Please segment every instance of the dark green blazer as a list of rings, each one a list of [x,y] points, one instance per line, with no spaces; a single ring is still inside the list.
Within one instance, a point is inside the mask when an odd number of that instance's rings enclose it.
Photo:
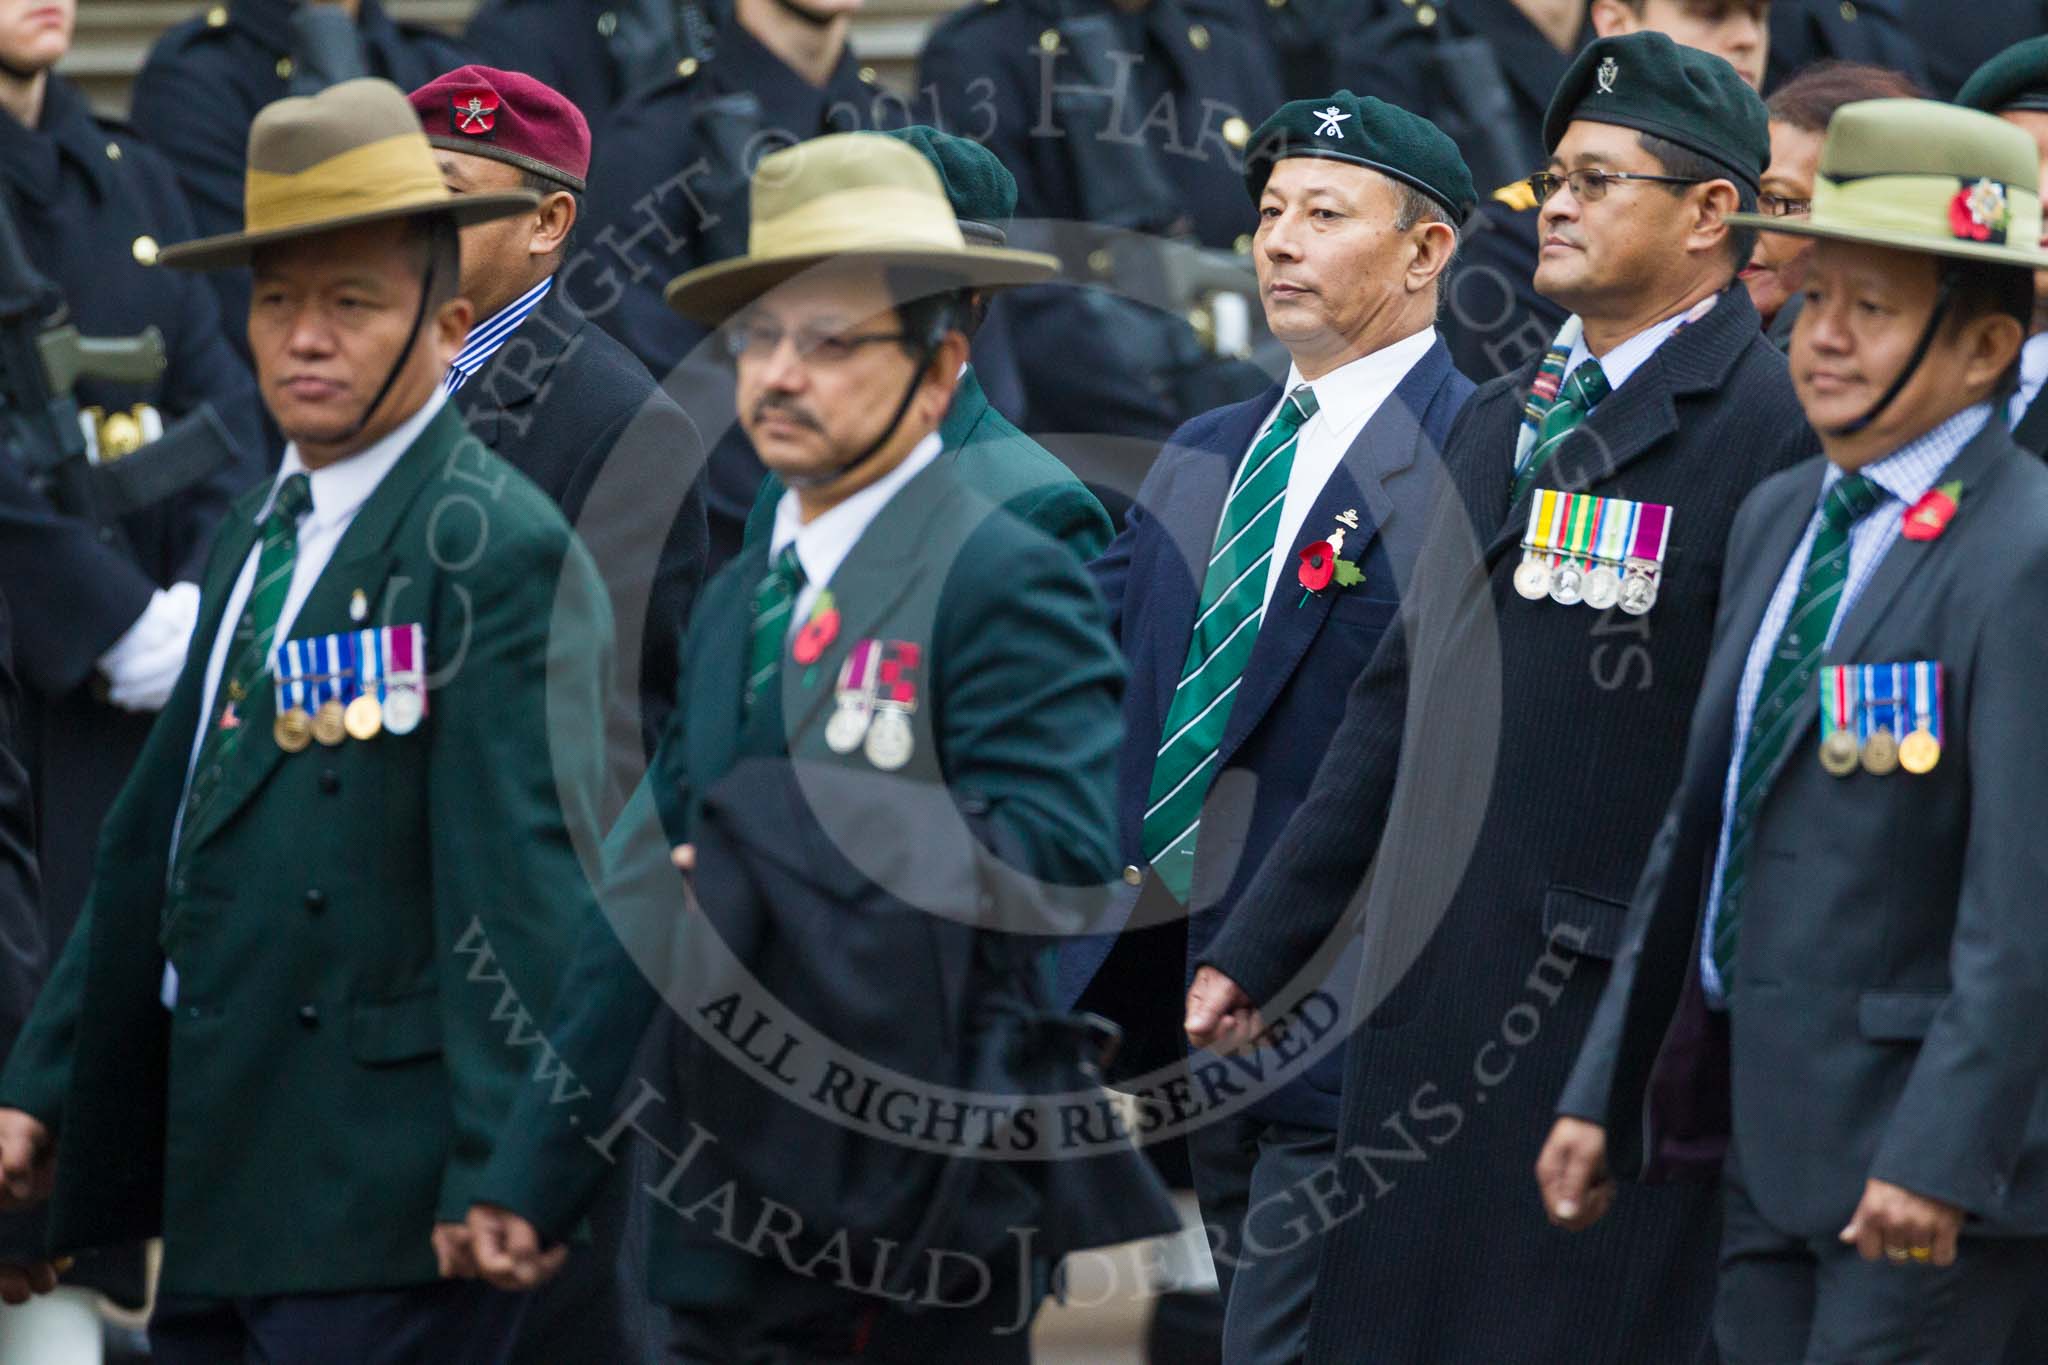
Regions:
[[[971,814],[1005,862],[1047,882],[1101,887],[1113,876],[1113,787],[1123,669],[1095,589],[1071,553],[984,498],[971,484],[966,462],[941,458],[914,477],[880,511],[829,583],[843,621],[837,637],[811,669],[784,660],[774,759],[818,775],[804,787],[813,794],[876,773],[860,753],[836,756],[823,740],[839,670],[854,643],[866,637],[915,642],[923,659],[915,757],[877,801],[810,811],[830,831],[868,819],[915,821],[927,801],[946,801]],[[560,1064],[527,1088],[484,1183],[486,1198],[529,1217],[550,1241],[568,1235],[607,1167],[587,1138],[609,1130],[641,1091],[630,1083],[635,1050],[656,1013],[674,928],[684,911],[680,879],[666,861],[670,845],[691,840],[702,799],[742,761],[742,701],[752,590],[767,570],[766,536],[725,566],[707,586],[685,640],[683,689],[649,773],[606,843],[605,917],[581,941],[548,1032]],[[658,1204],[652,1208],[651,1289],[670,1305],[706,1304],[744,1295],[731,1259],[696,1255],[681,1217]],[[906,1000],[903,1020],[915,1020],[917,1002]]]
[[[971,366],[962,376],[939,434],[942,442],[941,461],[953,462],[965,483],[982,496],[1066,546],[1084,563],[1097,558],[1115,534],[1108,514],[1088,487],[1058,458],[1010,422],[988,400]],[[772,533],[776,509],[786,485],[771,472],[765,480],[744,529],[743,549],[766,541]]]
[[[0,1100],[53,1126],[59,1155],[51,1240],[61,1250],[162,1233],[166,1292],[222,1296],[339,1291],[435,1281],[431,1225],[464,1216],[525,1070],[567,952],[593,905],[576,846],[595,844],[609,616],[593,567],[549,499],[468,434],[451,405],[437,416],[361,507],[292,626],[294,639],[389,623],[425,626],[430,713],[414,733],[285,754],[270,738],[275,704],[268,688],[252,699],[222,787],[200,822],[182,831],[176,875],[167,874],[210,650],[230,591],[252,545],[267,486],[250,491],[225,520],[205,575],[195,649],[104,829],[87,907],[0,1078]],[[167,952],[181,974],[174,1013],[158,1000]],[[371,608],[362,622],[349,609],[358,589]]]

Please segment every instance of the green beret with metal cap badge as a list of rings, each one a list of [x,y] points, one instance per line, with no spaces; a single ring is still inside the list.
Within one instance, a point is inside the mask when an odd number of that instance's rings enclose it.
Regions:
[[[1558,86],[1546,113],[1543,130],[1545,150],[1554,152],[1572,121],[1591,121],[1629,127],[1684,147],[1728,170],[1730,179],[1756,190],[1770,157],[1767,107],[1729,62],[1711,53],[1677,44],[1661,33],[1646,31],[1597,39],[1581,51]]]
[[[1001,245],[1006,239],[1005,227],[1014,214],[1017,197],[1016,179],[996,155],[980,143],[925,125],[886,130],[886,135],[913,146],[932,164],[966,237]]]
[[[1441,205],[1458,224],[1475,208],[1477,196],[1470,172],[1454,141],[1428,120],[1380,99],[1341,90],[1328,97],[1287,102],[1253,133],[1246,155],[1246,185],[1256,204],[1276,162],[1298,156],[1335,160],[1365,166],[1415,188]]]

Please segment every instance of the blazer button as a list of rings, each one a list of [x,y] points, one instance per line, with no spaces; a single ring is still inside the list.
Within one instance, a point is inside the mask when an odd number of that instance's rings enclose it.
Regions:
[[[303,1027],[309,1030],[317,1029],[319,1025],[319,1012],[316,1005],[308,1003],[301,1006],[297,1013],[298,1020]]]
[[[305,907],[309,912],[317,915],[323,912],[327,905],[327,899],[322,889],[314,888],[306,891],[303,899]]]
[[[1137,887],[1142,885],[1144,878],[1144,871],[1135,865],[1130,865],[1123,868],[1122,878],[1127,885]]]
[[[330,768],[321,772],[318,781],[320,790],[325,794],[333,795],[339,792],[341,783],[338,773]]]

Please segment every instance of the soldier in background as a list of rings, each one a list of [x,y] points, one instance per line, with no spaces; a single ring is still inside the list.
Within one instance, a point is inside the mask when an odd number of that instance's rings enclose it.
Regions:
[[[708,55],[716,24],[731,9],[731,0],[482,0],[463,37],[483,61],[533,76],[570,98],[596,124],[632,90],[675,75],[681,63]]]
[[[1845,61],[1891,68],[1923,86],[1927,81],[1927,61],[1921,47],[1906,30],[1903,20],[1904,0],[1778,0],[1771,9],[1769,55],[1764,89],[1773,92],[1796,74],[1821,61]]]
[[[436,30],[393,21],[380,0],[221,0],[196,17],[169,29],[152,48],[133,89],[132,118],[175,167],[200,233],[218,234],[241,224],[247,137],[257,110],[287,95],[309,95],[338,81],[364,75],[379,75],[409,90],[468,60],[461,47]],[[212,277],[229,337],[246,361],[249,288],[247,272],[229,271]]]
[[[2016,43],[2048,32],[2048,0],[1998,0],[1994,3],[1958,4],[1951,0],[1902,0],[1904,25],[1916,47],[1924,54],[1933,93],[1941,99],[1955,99],[1964,83],[1980,66]]]
[[[1970,77],[1956,97],[1959,104],[1994,114],[2026,131],[2040,149],[2042,171],[2048,174],[2048,35],[2016,44],[1991,60]],[[2034,307],[2029,335],[2022,346],[2018,387],[2009,399],[2007,415],[2016,441],[2024,448],[2048,456],[2048,402],[2040,397],[2048,382],[2048,270],[2035,272]],[[2048,1312],[2043,1313],[2042,1337],[2048,1340]]]
[[[1265,40],[1242,7],[1226,0],[976,0],[937,25],[921,59],[919,85],[940,127],[988,145],[1018,181],[1016,242],[1060,255],[1068,277],[1104,285],[1084,290],[1061,284],[1015,292],[996,308],[1017,358],[1024,393],[1018,424],[1061,455],[1091,484],[1136,482],[1157,445],[1192,414],[1260,391],[1268,377],[1235,357],[1249,345],[1257,312],[1249,255],[1255,216],[1242,193],[1243,155],[1253,125],[1281,103],[1280,84]],[[1063,435],[1130,437],[1131,470],[1097,469]]]

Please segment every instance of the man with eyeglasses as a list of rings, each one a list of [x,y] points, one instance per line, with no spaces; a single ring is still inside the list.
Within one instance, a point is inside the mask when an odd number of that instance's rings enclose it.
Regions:
[[[1479,381],[1508,373],[1541,352],[1545,341],[1565,319],[1562,310],[1532,282],[1539,258],[1540,202],[1525,180],[1515,180],[1483,199],[1446,285],[1445,334],[1460,370]],[[1717,55],[1733,65],[1749,87],[1760,90],[1771,46],[1771,0],[1593,0],[1586,19],[1593,38],[1648,32],[1662,34],[1678,44]]]
[[[938,437],[967,355],[963,295],[1050,277],[1053,257],[967,243],[928,159],[896,138],[863,133],[825,136],[764,157],[752,183],[748,254],[689,272],[666,290],[671,307],[722,334],[736,360],[738,419],[784,487],[770,536],[744,550],[708,583],[685,641],[681,697],[649,776],[606,846],[606,925],[584,934],[551,1038],[581,1089],[567,1104],[539,1083],[503,1130],[508,1146],[471,1213],[483,1273],[502,1288],[528,1289],[560,1268],[564,1239],[608,1168],[599,1133],[650,1132],[672,1150],[650,1195],[650,1291],[673,1310],[672,1360],[691,1365],[744,1360],[1025,1362],[1029,1320],[1060,1251],[1165,1232],[1178,1225],[1163,1189],[1128,1142],[1097,1162],[982,1163],[976,1138],[924,1155],[858,1127],[870,1100],[843,1097],[852,1074],[1005,1094],[1019,1057],[1049,1048],[1042,939],[1025,935],[1040,904],[1109,883],[1121,668],[1095,593],[1072,552],[986,499]],[[815,1031],[769,1069],[800,1077],[829,1048],[844,1052],[836,1121],[798,1104],[811,1086],[788,1087],[712,1053],[724,983]],[[635,1047],[666,996],[657,1104],[627,1087]],[[1080,1165],[1101,1170],[1120,1198],[1078,1209],[1053,1189]],[[968,1264],[984,1273],[978,1295],[955,1281]],[[733,1218],[774,1235],[735,1237]],[[1018,1134],[998,1121],[997,1147]]]
[[[1544,1225],[1525,1178],[1615,955],[1624,909],[1683,757],[1688,719],[1711,639],[1723,545],[1737,505],[1756,482],[1814,450],[1785,370],[1734,276],[1750,245],[1726,220],[1753,197],[1769,152],[1763,104],[1729,64],[1654,33],[1596,40],[1573,65],[1546,114],[1545,246],[1536,284],[1573,314],[1542,360],[1480,388],[1451,431],[1444,460],[1461,500],[1426,546],[1383,646],[1356,685],[1309,794],[1206,954],[1189,994],[1188,1030],[1195,1043],[1226,1046],[1287,1012],[1303,969],[1348,928],[1364,935],[1364,1021],[1350,1039],[1337,1166],[1315,1189],[1330,1220],[1307,1359],[1397,1361],[1690,1361],[1706,1335],[1713,1280],[1716,1212],[1710,1187],[1631,1189],[1605,1238],[1569,1243]]]

